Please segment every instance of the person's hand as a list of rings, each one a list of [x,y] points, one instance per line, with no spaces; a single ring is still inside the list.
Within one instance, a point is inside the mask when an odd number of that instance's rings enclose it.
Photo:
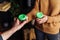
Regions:
[[[21,29],[27,22],[28,24],[28,16],[26,20],[22,22],[17,19],[15,19],[15,23],[14,23],[13,27],[17,29],[14,30],[18,30]]]
[[[39,24],[45,23],[48,19],[48,16],[44,15],[44,17],[42,19],[36,18],[36,22]]]
[[[41,9],[40,7],[41,11],[41,12],[45,13],[44,14],[49,16],[48,19],[47,23],[57,22],[57,17],[59,19],[57,16],[59,15],[60,16],[59,12],[60,14],[60,0],[42,0],[40,1]]]
[[[21,23],[18,19],[15,18],[15,23],[11,29],[1,34],[1,35],[3,39],[4,40],[6,40],[17,31],[23,27],[28,21],[28,17],[24,22]]]

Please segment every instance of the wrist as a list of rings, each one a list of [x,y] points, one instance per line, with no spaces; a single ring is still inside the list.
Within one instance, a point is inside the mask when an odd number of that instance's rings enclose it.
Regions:
[[[17,30],[16,26],[15,28],[14,26],[13,28],[11,28],[10,32],[11,30],[14,34]]]

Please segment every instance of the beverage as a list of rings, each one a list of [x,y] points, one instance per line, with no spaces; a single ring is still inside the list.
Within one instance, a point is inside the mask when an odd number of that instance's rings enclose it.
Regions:
[[[36,17],[41,19],[42,17],[43,19],[43,13],[41,12],[37,12]]]
[[[22,21],[26,20],[27,16],[24,14],[20,14],[18,17],[19,20]]]

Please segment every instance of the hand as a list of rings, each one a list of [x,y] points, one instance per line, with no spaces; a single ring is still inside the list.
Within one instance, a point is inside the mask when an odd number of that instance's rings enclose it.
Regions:
[[[19,30],[20,29],[27,23],[28,23],[28,17],[26,20],[21,23],[22,22],[17,19],[15,19],[15,22],[13,26],[15,30]]]
[[[12,26],[14,27],[9,30],[1,34],[1,35],[3,39],[4,40],[6,40],[17,31],[23,27],[28,21],[28,18],[26,19],[27,20],[22,23],[17,19],[15,17],[15,24]]]
[[[42,19],[36,18],[36,22],[39,24],[45,23],[48,19],[48,16],[44,15],[44,17]]]
[[[47,23],[57,22],[59,19],[58,15],[59,16],[60,16],[59,12],[60,14],[60,0],[42,0],[40,1],[41,5],[41,9],[40,7],[41,10],[44,14],[49,16],[48,19]],[[57,21],[57,19],[58,19],[58,20]]]

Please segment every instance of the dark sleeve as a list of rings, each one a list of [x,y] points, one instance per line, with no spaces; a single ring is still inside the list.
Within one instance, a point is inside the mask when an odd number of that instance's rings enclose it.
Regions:
[[[0,34],[0,40],[3,40],[2,36]]]

